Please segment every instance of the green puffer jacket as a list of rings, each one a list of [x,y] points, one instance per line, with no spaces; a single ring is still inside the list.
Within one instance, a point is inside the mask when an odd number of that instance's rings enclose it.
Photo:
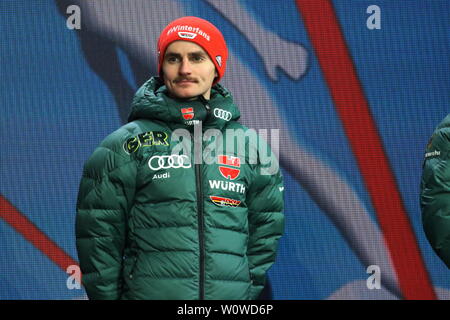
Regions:
[[[283,179],[276,160],[264,140],[251,134],[251,130],[236,122],[240,115],[229,92],[219,84],[213,87],[210,100],[178,101],[168,97],[165,88],[158,78],[152,78],[143,85],[135,95],[128,123],[107,137],[85,163],[78,196],[76,226],[77,248],[85,288],[90,299],[256,299],[264,286],[266,272],[274,262],[278,241],[284,229],[283,202]],[[236,133],[235,137],[224,133]]]
[[[427,146],[423,166],[421,185],[420,203],[422,212],[422,222],[426,236],[432,247],[437,254],[450,269],[450,113],[441,123],[434,132]]]

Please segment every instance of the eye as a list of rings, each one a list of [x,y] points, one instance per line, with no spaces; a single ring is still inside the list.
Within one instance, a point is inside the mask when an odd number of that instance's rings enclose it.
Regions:
[[[193,55],[191,58],[192,61],[195,62],[201,62],[205,60],[205,57],[202,55]]]
[[[173,55],[169,55],[165,57],[165,61],[167,61],[169,63],[175,63],[179,61],[179,57]]]

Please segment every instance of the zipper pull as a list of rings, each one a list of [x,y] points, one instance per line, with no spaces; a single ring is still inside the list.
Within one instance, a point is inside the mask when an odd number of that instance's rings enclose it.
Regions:
[[[206,98],[202,95],[199,95],[198,98],[201,102],[205,108],[207,113],[205,120],[207,120],[210,116],[211,112],[211,108],[209,104],[209,101],[205,99]]]

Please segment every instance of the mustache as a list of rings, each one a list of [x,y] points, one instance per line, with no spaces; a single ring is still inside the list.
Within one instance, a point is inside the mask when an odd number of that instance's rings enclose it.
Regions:
[[[187,81],[198,82],[197,79],[189,77],[178,77],[180,78],[177,78],[173,81],[176,83],[182,81]]]

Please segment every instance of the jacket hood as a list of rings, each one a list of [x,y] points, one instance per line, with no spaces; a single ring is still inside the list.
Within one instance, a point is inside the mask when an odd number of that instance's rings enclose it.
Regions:
[[[450,114],[448,114],[437,127],[436,129],[441,129],[446,127],[450,127]]]
[[[128,119],[129,122],[140,119],[145,119],[161,121],[165,123],[173,129],[182,128],[193,128],[193,125],[201,121],[204,129],[213,128],[222,129],[228,121],[238,120],[240,116],[239,110],[233,101],[231,93],[218,83],[212,87],[210,100],[199,99],[188,101],[172,98],[167,95],[167,89],[162,80],[158,77],[153,77],[146,81],[136,93],[133,99],[131,112]],[[205,105],[206,103],[210,108],[209,116]]]

